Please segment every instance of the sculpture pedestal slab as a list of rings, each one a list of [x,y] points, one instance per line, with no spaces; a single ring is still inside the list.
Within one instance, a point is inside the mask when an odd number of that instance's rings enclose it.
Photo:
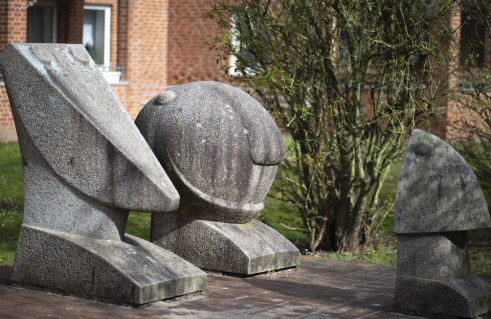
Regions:
[[[194,292],[206,289],[206,274],[195,266],[172,253],[140,238],[125,234],[123,241],[103,239],[94,239],[82,236],[41,228],[22,225],[13,269],[12,280],[20,283],[72,292],[73,293],[123,301],[137,304],[141,304]]]
[[[252,220],[245,224],[233,224],[200,220],[169,214],[152,214],[151,241],[155,244],[169,250],[200,268],[204,269],[243,274],[252,274],[296,266],[299,262],[299,252],[295,245],[273,229],[257,220]]]
[[[469,275],[464,278],[455,279],[445,282],[427,279],[402,277],[397,277],[396,282],[395,299],[395,303],[398,308],[422,312],[427,312],[454,316],[468,318],[474,318],[480,315],[487,313],[491,304],[491,284],[488,282],[474,275]]]
[[[395,294],[395,303],[397,307],[415,311],[427,312],[469,318],[473,318],[491,311],[491,284],[483,279],[470,274],[470,265],[466,231],[411,234],[398,235],[398,250],[397,263],[398,267]]]

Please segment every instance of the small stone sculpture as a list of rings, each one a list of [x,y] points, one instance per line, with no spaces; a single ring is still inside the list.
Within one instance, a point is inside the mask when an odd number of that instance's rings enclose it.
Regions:
[[[253,218],[264,206],[264,200],[274,179],[278,165],[286,155],[282,137],[273,119],[255,99],[241,90],[228,85],[214,82],[196,82],[175,87],[160,94],[147,103],[138,116],[135,122],[182,197],[179,208],[174,214],[152,215],[151,241],[172,251],[201,268],[244,274],[252,274],[296,265],[300,259],[298,249],[280,234]]]
[[[470,274],[470,265],[467,241],[467,230],[491,227],[490,215],[481,189],[475,175],[462,156],[449,145],[434,135],[416,129],[412,133],[404,155],[399,174],[396,197],[394,219],[394,231],[398,238],[397,275],[395,297],[396,306],[405,309],[463,317],[472,318],[491,311],[491,283]]]
[[[26,284],[57,289],[83,295],[88,295],[140,304],[206,289],[206,274],[185,260],[149,242],[124,233],[129,211],[134,210],[156,213],[176,210],[179,204],[179,195],[149,147],[96,65],[82,45],[46,44],[9,44],[0,56],[0,61],[20,144],[25,184],[25,203],[24,216],[11,280]]]

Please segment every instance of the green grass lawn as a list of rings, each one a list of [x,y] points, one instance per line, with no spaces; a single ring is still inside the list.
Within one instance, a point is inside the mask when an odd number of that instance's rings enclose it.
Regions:
[[[9,264],[13,263],[14,257],[23,216],[24,201],[23,178],[21,159],[18,143],[2,143],[0,146],[0,265]]]
[[[0,265],[13,264],[20,228],[22,222],[24,197],[23,190],[23,177],[20,153],[18,143],[1,143],[0,148]],[[332,252],[316,253],[320,257],[324,257],[396,265],[397,248],[396,238],[392,232],[393,222],[393,213],[388,216],[375,239],[372,246],[366,251],[358,255]],[[305,246],[310,239],[302,232],[289,230],[281,226],[278,222],[298,228],[302,228],[302,221],[293,207],[272,198],[268,197],[264,209],[256,218],[265,221],[300,248]],[[469,231],[471,266],[472,273],[491,274],[491,230]],[[149,240],[150,236],[150,230],[151,214],[132,211],[129,216],[126,232],[144,239]],[[381,198],[395,197],[395,193],[397,182],[397,177],[400,164],[395,164],[391,169],[386,183],[381,192]]]

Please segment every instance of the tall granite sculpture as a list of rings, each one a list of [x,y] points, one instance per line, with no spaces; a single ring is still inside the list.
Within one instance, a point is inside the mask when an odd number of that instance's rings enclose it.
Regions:
[[[467,241],[467,230],[491,227],[491,221],[486,202],[476,177],[462,156],[444,141],[433,135],[420,130],[414,130],[405,151],[399,174],[396,197],[394,219],[394,231],[398,239],[397,273],[395,297],[396,306],[406,309],[471,318],[491,311],[491,283],[470,274],[470,265]]]
[[[285,148],[278,128],[272,118],[256,100],[241,90],[228,85],[214,82],[197,82],[172,88],[160,94],[147,103],[138,116],[135,122],[182,197],[179,208],[172,214],[152,214],[151,241],[175,253],[201,268],[243,274],[252,274],[296,265],[299,261],[299,250],[284,237],[266,225],[252,218],[264,208],[264,200],[274,179],[278,165],[285,156]]]
[[[139,304],[206,289],[206,273],[176,255],[149,242],[124,233],[129,211],[134,210],[160,213],[178,209],[179,195],[154,155],[90,56],[82,45],[42,44],[9,44],[0,56],[0,62],[15,122],[21,150],[25,184],[25,211],[11,280],[25,284],[53,288],[74,293],[124,301]]]

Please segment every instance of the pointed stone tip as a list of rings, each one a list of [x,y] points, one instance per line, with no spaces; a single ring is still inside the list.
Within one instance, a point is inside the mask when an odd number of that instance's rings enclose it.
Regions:
[[[4,57],[7,53],[5,52],[8,52],[13,46],[12,42],[11,44],[10,42],[4,49],[1,53],[0,51],[0,66],[3,61]]]
[[[485,199],[477,179],[472,170],[461,155],[447,143],[432,134],[419,130],[413,130],[404,154],[399,174],[396,197],[394,221],[394,233],[419,233],[468,230],[491,227],[491,220]]]

